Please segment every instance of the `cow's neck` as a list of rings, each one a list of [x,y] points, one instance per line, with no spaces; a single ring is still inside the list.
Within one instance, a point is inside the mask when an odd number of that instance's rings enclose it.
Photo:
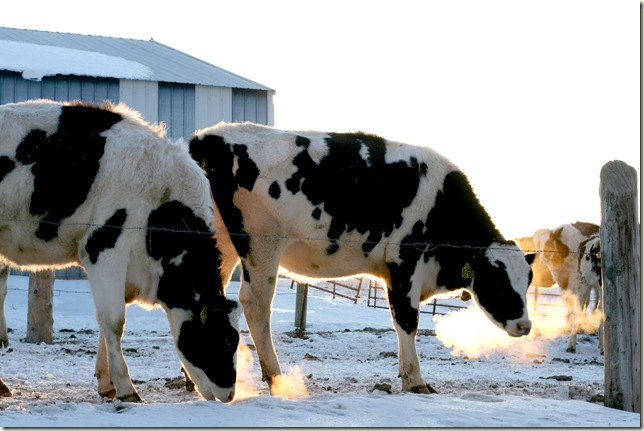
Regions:
[[[429,244],[424,256],[427,263],[431,257],[441,266],[437,276],[437,285],[452,290],[468,287],[471,283],[474,269],[489,247],[495,243],[505,241],[478,200],[465,175],[459,171],[453,171],[445,177],[442,189],[437,194],[435,204],[427,216],[425,242]]]

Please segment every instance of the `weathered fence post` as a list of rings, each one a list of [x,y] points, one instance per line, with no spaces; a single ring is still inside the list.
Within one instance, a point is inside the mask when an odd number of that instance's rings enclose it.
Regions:
[[[48,270],[30,273],[29,280],[28,313],[27,332],[26,341],[34,343],[44,342],[50,345],[53,341],[53,288],[55,280],[55,275],[54,271]]]
[[[306,311],[307,305],[308,285],[304,283],[297,282],[296,298],[295,319],[294,323],[297,330],[298,334],[302,335],[306,328]]]
[[[605,406],[633,412],[640,412],[641,381],[640,290],[640,237],[638,217],[638,203],[637,174],[634,168],[621,161],[611,161],[603,166],[600,173],[601,221],[601,248],[603,281],[602,304],[605,316],[603,336],[604,349],[605,397]]]

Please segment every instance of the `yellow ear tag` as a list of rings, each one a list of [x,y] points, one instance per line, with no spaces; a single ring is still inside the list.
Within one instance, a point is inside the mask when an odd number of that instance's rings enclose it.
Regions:
[[[474,271],[470,265],[467,261],[462,269],[462,278],[465,279],[473,279],[474,277]]]
[[[206,306],[201,310],[200,315],[202,322],[204,325],[208,317],[208,307]]]

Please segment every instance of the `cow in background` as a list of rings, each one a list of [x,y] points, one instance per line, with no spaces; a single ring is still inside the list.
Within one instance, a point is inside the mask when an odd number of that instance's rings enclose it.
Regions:
[[[591,223],[581,222],[576,222],[569,224],[564,224],[552,230],[546,229],[540,229],[535,232],[532,237],[526,237],[516,240],[522,250],[532,253],[537,252],[532,268],[534,275],[531,285],[546,288],[558,285],[561,289],[567,311],[567,325],[570,331],[567,352],[576,352],[576,338],[580,325],[591,330],[597,330],[587,316],[591,293],[594,290],[598,299],[595,305],[594,312],[598,310],[598,302],[601,295],[601,260],[599,226]]]
[[[121,345],[124,328],[126,303],[136,302],[150,306],[160,306],[165,310],[180,360],[202,396],[210,400],[232,401],[236,377],[235,364],[239,336],[237,328],[237,303],[225,298],[218,267],[221,259],[213,238],[212,219],[214,210],[209,185],[203,172],[191,158],[184,143],[170,143],[161,127],[150,126],[141,119],[139,114],[122,105],[93,105],[39,100],[0,106],[0,254],[6,264],[29,270],[60,268],[76,264],[82,265],[87,274],[99,324],[99,342],[96,368],[100,395],[127,401],[141,401],[132,383]]]
[[[350,276],[364,272],[386,280],[388,300],[399,344],[399,373],[404,391],[427,393],[434,391],[422,377],[415,342],[419,319],[419,303],[439,293],[468,289],[489,319],[513,337],[528,335],[531,327],[526,304],[526,294],[531,276],[530,264],[533,256],[524,256],[516,244],[505,241],[476,197],[466,176],[452,163],[431,149],[388,141],[378,136],[361,133],[290,132],[249,123],[221,124],[198,132],[190,140],[190,152],[207,173],[216,209],[214,220],[218,246],[222,252],[222,273],[228,281],[237,262],[241,259],[242,279],[239,295],[265,380],[272,390],[280,369],[271,334],[271,307],[280,267],[292,277],[326,279]]]

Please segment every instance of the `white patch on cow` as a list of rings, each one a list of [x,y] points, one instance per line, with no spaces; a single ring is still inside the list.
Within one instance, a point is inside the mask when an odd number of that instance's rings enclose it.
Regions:
[[[232,171],[233,175],[235,175],[235,177],[237,172],[239,168],[239,166],[238,157],[235,156],[233,160],[233,164]]]
[[[359,152],[359,153],[361,157],[366,163],[367,167],[371,167],[372,166],[371,159],[369,153],[369,149],[366,144],[364,144],[361,140],[361,146]]]
[[[517,255],[523,257],[523,253],[517,245],[494,243],[486,250],[485,254],[491,265],[498,267],[497,261],[502,262],[505,266],[509,280],[514,290],[524,298],[527,290],[529,273],[529,265],[525,259],[517,259]]]
[[[492,266],[499,267],[497,261],[501,262],[505,266],[505,270],[512,287],[520,296],[523,304],[527,304],[526,295],[529,282],[529,274],[530,270],[529,265],[523,257],[523,253],[517,245],[494,243],[486,250],[485,255]],[[491,321],[513,336],[527,335],[527,333],[522,333],[524,329],[530,330],[531,323],[528,317],[528,312],[527,307],[524,307],[524,313],[520,318],[507,321],[505,327],[501,326],[500,322],[496,321],[491,314],[481,307],[490,318]]]
[[[183,250],[181,253],[168,262],[178,267],[179,266],[181,265],[183,261],[183,257],[187,254],[187,250]]]

